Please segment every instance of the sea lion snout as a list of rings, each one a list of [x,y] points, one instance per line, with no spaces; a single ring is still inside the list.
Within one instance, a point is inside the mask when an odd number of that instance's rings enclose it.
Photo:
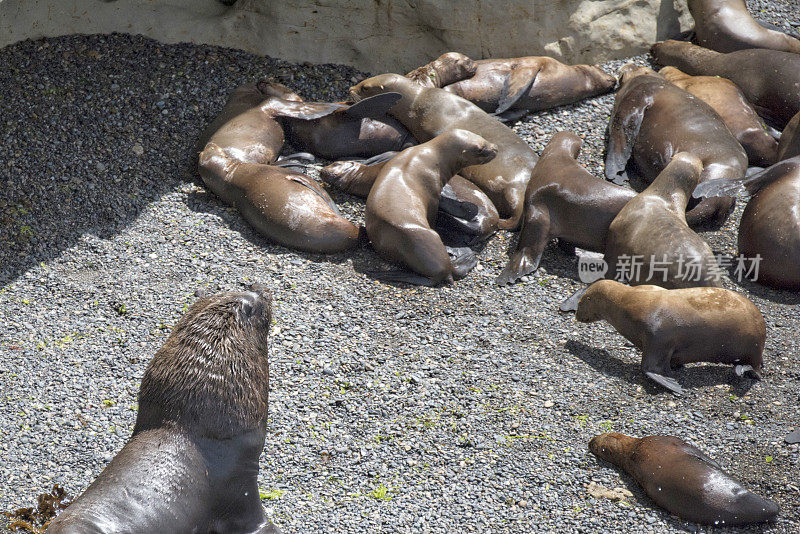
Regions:
[[[250,319],[257,319],[263,317],[264,314],[269,312],[271,308],[271,294],[267,288],[263,286],[254,284],[249,291],[241,293],[238,298],[241,304],[240,312],[245,320]]]
[[[634,63],[627,63],[620,68],[617,73],[617,78],[621,86],[631,79],[643,75],[657,75],[657,73],[650,68],[638,65]]]

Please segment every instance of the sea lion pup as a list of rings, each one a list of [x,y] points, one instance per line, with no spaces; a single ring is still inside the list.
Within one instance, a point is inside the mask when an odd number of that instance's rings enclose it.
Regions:
[[[139,392],[139,409],[131,438],[87,490],[52,522],[46,532],[50,534],[97,533],[158,533],[218,532],[267,534],[279,531],[268,520],[260,502],[257,484],[258,462],[266,438],[268,398],[268,335],[271,318],[271,297],[267,291],[220,294],[198,300],[176,324],[169,337],[146,368]]]
[[[207,171],[202,176],[206,184],[213,192],[238,209],[247,222],[263,235],[280,244],[290,248],[319,253],[333,253],[355,247],[358,242],[359,231],[353,224],[342,216],[331,198],[319,184],[306,175],[276,166],[241,162],[226,155],[225,150],[210,141],[200,156],[200,166]]]
[[[699,196],[734,193],[743,187],[747,193],[752,196],[743,212],[738,231],[738,246],[740,254],[748,258],[758,258],[758,268],[756,282],[779,289],[800,290],[800,221],[800,155],[774,165],[737,183],[722,181],[707,182],[695,193]]]
[[[777,161],[785,160],[800,155],[800,112],[798,112],[790,121],[782,132],[777,151]]]
[[[351,105],[341,110],[313,120],[308,120],[301,117],[283,116],[278,119],[283,127],[288,141],[295,147],[326,159],[333,160],[349,157],[370,157],[390,151],[398,151],[417,144],[410,132],[399,121],[385,114],[401,97],[397,94],[386,93]]]
[[[624,206],[609,225],[605,243],[605,259],[609,266],[609,273],[615,273],[618,268],[631,267],[625,278],[631,285],[653,283],[669,289],[702,286],[722,287],[717,277],[720,272],[715,256],[706,242],[688,227],[685,212],[686,205],[699,180],[703,166],[699,158],[687,152],[682,152],[673,156],[671,161],[652,183]],[[639,258],[641,268],[637,274],[632,261],[627,266],[624,259]]]
[[[608,143],[605,162],[605,174],[608,179],[617,183],[626,177],[628,171],[650,183],[667,165],[674,154],[683,151],[689,152],[699,157],[704,166],[700,181],[718,178],[738,179],[745,175],[748,163],[747,155],[718,114],[706,103],[669,82],[649,68],[628,64],[620,69],[620,89],[617,95],[608,128]],[[707,220],[714,225],[721,225],[732,210],[735,200],[730,197],[706,198],[691,209],[697,216]]]
[[[432,286],[464,277],[477,261],[473,253],[463,254],[452,262],[440,237],[432,228],[436,218],[441,191],[447,182],[465,166],[486,164],[497,154],[498,148],[478,135],[465,130],[452,129],[427,142],[403,151],[386,164],[373,185],[366,202],[365,224],[367,235],[378,253],[392,261],[402,264],[422,276],[404,276],[400,273],[391,274],[392,280]]]
[[[443,238],[444,242],[470,246],[486,239],[495,233],[498,228],[499,216],[496,209],[488,197],[472,183],[459,175],[455,175],[447,183],[442,190],[436,222],[434,228]],[[322,180],[346,192],[363,198],[367,197],[375,181],[386,163],[398,153],[394,152],[374,157],[364,162],[348,161],[336,162],[320,170]],[[466,203],[477,206],[477,215],[467,218],[459,213],[460,207]],[[456,210],[450,209],[454,201],[456,205]]]
[[[723,471],[722,467],[699,449],[674,436],[651,436],[637,438],[618,433],[606,433],[591,438],[588,449],[596,456],[621,468],[633,477],[655,503],[684,520],[723,527],[775,520],[780,510],[778,505],[747,490],[735,479]]]
[[[666,80],[698,97],[712,107],[747,153],[749,164],[764,167],[771,165],[777,161],[778,142],[767,131],[767,127],[735,84],[729,80],[716,76],[691,76],[674,67],[664,67],[659,72]]]
[[[444,87],[446,91],[451,92],[472,102],[487,112],[502,114],[510,110],[538,111],[576,102],[591,97],[610,92],[616,84],[616,78],[597,67],[588,65],[566,65],[550,57],[522,57],[507,59],[488,59],[476,61],[477,69],[472,77]]]
[[[684,42],[669,40],[652,45],[651,52],[657,63],[675,67],[691,75],[721,76],[730,80],[739,88],[758,113],[777,129],[782,130],[795,114],[800,111],[800,54],[764,49],[749,49],[724,54]]]
[[[438,88],[425,88],[403,76],[396,74],[383,74],[363,81],[351,88],[351,94],[355,100],[387,92],[400,92],[403,98],[389,112],[405,125],[418,141],[427,141],[444,132],[454,129],[463,129],[477,134],[498,147],[497,156],[487,164],[467,167],[458,173],[476,185],[489,197],[502,218],[499,224],[500,229],[515,230],[519,225],[523,211],[525,190],[538,157],[528,144],[507,127],[467,100]]]
[[[477,68],[477,63],[465,55],[457,52],[448,52],[427,64],[416,69],[406,74],[406,77],[425,87],[441,88],[446,86],[474,76]]]
[[[580,322],[608,321],[619,333],[642,351],[642,369],[646,376],[675,393],[682,394],[683,390],[671,374],[671,367],[701,361],[736,365],[735,372],[739,377],[745,373],[760,379],[767,325],[757,307],[743,295],[718,287],[698,287],[668,290],[654,285],[628,286],[613,280],[599,280],[590,286],[580,299],[575,318]]]
[[[745,0],[688,0],[688,8],[695,21],[694,30],[697,42],[700,46],[723,53],[755,48],[776,50],[800,54],[800,41],[784,33],[766,28],[753,19],[748,10]]]

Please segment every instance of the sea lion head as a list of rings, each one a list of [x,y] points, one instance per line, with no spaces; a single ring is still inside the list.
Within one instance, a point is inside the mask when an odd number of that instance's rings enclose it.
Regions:
[[[573,132],[569,131],[560,131],[553,135],[553,136],[543,151],[542,156],[554,150],[564,150],[575,160],[579,155],[582,142],[579,136]]]
[[[610,462],[616,465],[620,465],[625,457],[629,454],[635,444],[640,439],[619,433],[606,433],[596,436],[591,439],[589,443],[589,448],[592,453],[603,460]]]
[[[145,430],[174,425],[194,435],[221,440],[246,430],[265,428],[268,398],[268,333],[271,321],[271,297],[268,291],[259,288],[245,292],[229,292],[199,299],[175,325],[169,337],[150,363],[144,374],[139,395],[139,408],[134,434]]]
[[[362,81],[356,85],[350,88],[350,98],[356,102],[375,95],[390,92],[397,92],[405,97],[416,84],[411,80],[399,74],[388,73],[375,76]]]
[[[659,70],[657,73],[667,80],[671,82],[684,79],[690,77],[688,75],[677,68],[670,66],[666,66]]]
[[[592,322],[604,319],[601,311],[603,307],[608,306],[606,296],[609,291],[613,291],[618,286],[624,285],[612,280],[606,279],[602,279],[591,284],[580,298],[575,315],[576,320],[580,322]]]
[[[497,145],[488,141],[481,136],[472,132],[461,129],[454,129],[442,134],[447,136],[450,142],[455,144],[461,151],[461,159],[466,166],[483,164],[489,162],[497,155],[498,149]]]
[[[648,75],[659,76],[653,69],[633,63],[627,63],[618,70],[617,77],[618,77],[620,86],[621,86],[636,77],[644,75]]]
[[[477,63],[466,55],[458,52],[449,52],[442,55],[433,62],[434,67],[441,77],[445,79],[445,83],[449,79],[457,81],[474,76],[477,70]]]
[[[277,82],[265,79],[261,79],[255,85],[265,98],[275,98],[297,102],[301,102],[302,98],[289,88],[284,85]]]

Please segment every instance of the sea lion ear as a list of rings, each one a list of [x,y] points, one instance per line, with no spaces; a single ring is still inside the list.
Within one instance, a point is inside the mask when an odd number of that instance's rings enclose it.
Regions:
[[[518,101],[523,97],[528,94],[537,77],[539,69],[538,68],[516,68],[512,70],[506,78],[498,105],[495,114],[501,114],[508,110]]]

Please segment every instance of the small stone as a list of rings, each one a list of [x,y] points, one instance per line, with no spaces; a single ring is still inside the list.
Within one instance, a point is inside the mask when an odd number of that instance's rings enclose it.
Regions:
[[[554,406],[554,402],[550,400],[548,400],[544,402],[544,407],[546,408],[550,408]]]
[[[144,148],[138,143],[137,143],[133,145],[132,150],[135,155],[140,156],[144,153]]]

